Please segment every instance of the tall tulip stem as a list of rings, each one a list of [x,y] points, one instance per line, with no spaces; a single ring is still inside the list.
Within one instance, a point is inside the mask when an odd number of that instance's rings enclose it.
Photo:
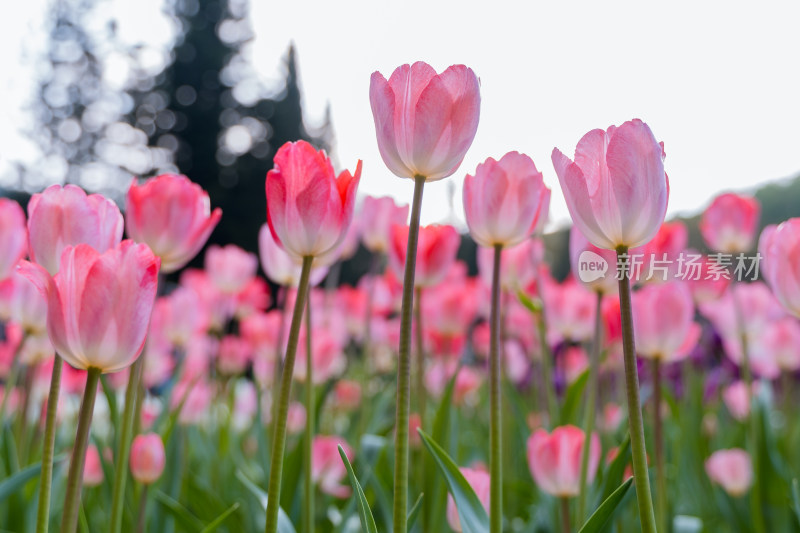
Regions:
[[[136,410],[138,391],[142,373],[143,359],[141,355],[130,368],[129,378],[126,390],[124,411],[115,464],[115,473],[112,497],[111,518],[109,528],[110,533],[117,533],[121,531],[123,504],[128,469],[127,468],[131,445],[132,435],[134,427],[134,417]]]
[[[314,531],[314,488],[312,478],[312,450],[314,431],[314,397],[312,345],[311,307],[310,301],[305,305],[306,343],[306,375],[305,390],[306,430],[303,453],[304,469],[304,492],[303,511],[305,531]]]
[[[309,285],[309,280],[313,257],[309,256],[303,258],[301,275],[298,287],[289,335],[285,359],[281,376],[278,404],[275,413],[274,427],[269,475],[268,496],[265,533],[276,533],[278,525],[278,513],[280,501],[281,480],[286,438],[288,409],[300,328]]]
[[[425,177],[417,175],[414,179],[415,183],[408,237],[402,299],[397,380],[397,393],[395,430],[396,434],[394,475],[393,532],[407,532],[408,468],[409,470],[409,421],[410,399],[410,358],[412,319],[417,246],[418,240],[422,199]]]
[[[76,437],[71,457],[61,524],[61,533],[74,533],[77,529],[84,465],[90,429],[101,370],[94,367],[89,367],[84,394],[80,409]]]
[[[661,360],[655,357],[652,361],[653,385],[654,430],[656,471],[656,513],[658,524],[662,531],[666,531],[667,515],[667,504],[664,449],[663,434],[663,422],[661,414],[662,390]]]
[[[55,438],[55,423],[60,387],[63,362],[61,356],[55,354],[46,411],[45,429],[43,446],[42,467],[40,479],[39,498],[37,517],[36,533],[47,533],[49,525],[49,512],[51,492]]]
[[[639,383],[633,329],[630,280],[627,260],[628,246],[619,246],[617,250],[618,263],[622,268],[618,281],[623,339],[623,348],[627,403],[629,418],[629,430],[631,442],[633,471],[642,533],[653,533],[657,531],[647,465],[645,440],[639,390]]]
[[[490,401],[490,527],[491,533],[502,533],[502,459],[501,455],[502,445],[502,408],[501,385],[500,338],[501,333],[500,284],[500,276],[502,252],[503,245],[495,243],[492,278],[490,322],[490,353],[489,357],[490,369],[489,389]]]
[[[555,427],[558,423],[558,403],[555,389],[552,362],[552,353],[548,344],[546,330],[545,311],[543,307],[537,314],[536,318],[541,351],[541,358],[543,379],[550,426]]]
[[[596,409],[598,370],[602,341],[602,303],[603,293],[598,291],[596,300],[593,344],[589,362],[588,386],[584,419],[585,443],[582,450],[580,477],[580,490],[578,502],[578,511],[577,520],[581,522],[585,519],[585,506],[588,489],[587,485],[590,445],[596,417]]]

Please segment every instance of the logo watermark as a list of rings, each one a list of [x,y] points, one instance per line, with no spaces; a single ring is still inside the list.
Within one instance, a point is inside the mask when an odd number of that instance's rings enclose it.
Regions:
[[[762,255],[758,253],[751,257],[743,253],[735,254],[715,253],[706,256],[702,254],[682,252],[676,256],[669,257],[665,252],[659,260],[655,255],[637,254],[622,254],[617,257],[614,273],[616,281],[626,276],[633,280],[643,280],[666,281],[670,279],[689,281],[717,281],[721,280],[754,281],[759,278]],[[582,282],[590,283],[606,277],[611,269],[608,261],[598,254],[590,250],[585,250],[578,256],[577,275]]]

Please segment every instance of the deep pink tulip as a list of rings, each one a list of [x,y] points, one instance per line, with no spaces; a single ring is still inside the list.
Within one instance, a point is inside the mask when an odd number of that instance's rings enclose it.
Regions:
[[[208,248],[205,255],[205,269],[211,281],[220,291],[226,294],[235,294],[244,289],[256,274],[258,266],[258,261],[255,255],[244,250],[234,245],[230,244],[223,247],[213,245]]]
[[[164,445],[161,436],[155,433],[137,435],[132,441],[130,453],[130,467],[133,478],[140,483],[147,485],[151,484],[158,480],[162,474],[165,467],[166,459]]]
[[[721,486],[730,496],[739,497],[745,494],[751,487],[753,480],[752,462],[749,455],[745,450],[734,448],[715,452],[705,461],[705,469],[710,479]]]
[[[406,205],[398,206],[392,197],[380,197],[366,196],[363,202],[360,215],[362,226],[361,238],[365,247],[374,253],[386,253],[389,247],[391,230],[394,225],[406,225],[410,207]]]
[[[532,475],[540,489],[554,496],[563,497],[578,496],[580,489],[580,475],[582,451],[585,439],[585,432],[576,426],[568,425],[557,427],[549,434],[543,429],[539,429],[532,434],[527,443],[527,455]],[[594,479],[599,462],[601,450],[598,434],[592,434],[589,455],[589,464],[587,483],[591,483]]]
[[[94,487],[99,485],[103,482],[104,476],[100,455],[97,448],[94,444],[90,444],[86,450],[83,474],[83,485],[87,487]]]
[[[490,474],[484,470],[462,467],[459,470],[475,493],[487,513],[489,512],[490,496]],[[448,494],[447,509],[446,515],[449,526],[455,531],[459,533],[463,531],[455,502],[452,495]]]
[[[274,168],[268,172],[266,180],[267,218],[270,230],[278,243],[297,260],[309,256],[318,257],[334,250],[345,237],[352,219],[356,193],[361,174],[361,161],[359,161],[353,176],[347,169],[336,176],[331,161],[323,150],[318,151],[305,141],[284,144],[274,156]]]
[[[600,129],[590,131],[579,142],[576,148],[574,163],[556,148],[552,154],[552,160],[562,188],[571,217],[580,230],[594,246],[614,250],[621,246],[632,248],[650,241],[663,223],[666,212],[669,194],[668,180],[663,165],[664,151],[647,125],[638,118],[618,126],[610,126],[606,132]]]
[[[28,248],[25,212],[18,203],[7,198],[0,198],[0,280],[8,278],[13,272],[18,262],[25,257]]]
[[[716,197],[704,212],[699,223],[699,229],[703,238],[711,250],[724,253],[738,253],[748,251],[752,248],[758,227],[760,212],[760,203],[752,197],[730,193],[725,193]]]
[[[449,225],[431,225],[420,227],[416,261],[415,287],[431,287],[441,282],[446,276],[455,260],[460,243],[460,236],[454,227]],[[396,276],[402,278],[406,258],[409,227],[405,225],[395,225],[392,229],[392,239],[388,254],[390,266]]]
[[[509,152],[498,161],[490,157],[485,162],[478,165],[474,175],[467,175],[464,181],[463,198],[466,220],[471,235],[478,244],[487,247],[501,245],[510,247],[520,243],[533,234],[537,226],[547,188],[544,184],[542,176],[529,156],[516,152]]]
[[[688,230],[683,222],[679,221],[663,223],[652,240],[642,246],[631,251],[631,255],[642,254],[642,261],[639,279],[643,281],[668,281],[678,277],[681,254],[685,252],[688,242]]]
[[[648,285],[633,295],[634,330],[637,352],[640,356],[650,359],[658,359],[665,363],[677,361],[687,357],[699,340],[701,328],[694,320],[694,306],[690,291],[686,285],[678,280],[664,283]]]
[[[275,240],[267,224],[263,224],[259,232],[259,253],[261,266],[266,276],[275,284],[286,287],[296,287],[299,282],[301,272],[301,268]],[[310,276],[310,285],[317,285],[328,273],[328,266],[316,266],[312,270]]]
[[[379,150],[386,166],[397,176],[407,178],[422,176],[428,181],[435,181],[452,175],[461,163],[476,134],[480,109],[479,80],[471,69],[463,65],[453,65],[438,75],[429,64],[417,62],[412,65],[402,65],[393,72],[388,81],[378,71],[372,74],[369,91]]]
[[[211,212],[209,196],[198,184],[194,183],[185,176],[174,174],[164,174],[144,181],[140,186],[134,179],[127,193],[125,222],[128,235],[133,241],[146,243],[161,260],[161,270],[166,273],[178,270],[191,260],[201,250],[223,214],[218,207]]]
[[[617,292],[618,286],[616,275],[617,256],[615,251],[597,247],[588,240],[581,232],[577,224],[571,227],[569,238],[570,268],[574,276],[590,290],[604,294],[613,294]]]
[[[116,246],[122,238],[124,224],[122,216],[117,206],[110,200],[98,194],[87,195],[82,189],[74,185],[52,185],[40,193],[32,196],[28,205],[28,228],[29,250],[31,261],[44,267],[51,275],[55,275],[59,268],[62,252],[67,247],[84,243],[101,253]]]
[[[312,444],[311,473],[312,480],[319,485],[321,491],[338,498],[347,498],[351,492],[349,485],[340,484],[346,476],[347,472],[338,450],[338,446],[341,445],[349,459],[353,459],[353,452],[342,437],[318,435],[314,437]]]
[[[23,262],[23,273],[31,279],[48,297],[47,330],[54,347],[69,364],[79,369],[98,368],[105,373],[118,371],[130,365],[141,353],[148,328],[156,294],[159,260],[146,245],[127,240],[101,254],[86,243],[66,248],[61,258],[59,273],[52,277],[41,267]]]
[[[800,317],[800,218],[792,218],[775,227],[765,228],[760,240],[759,249],[763,257],[762,270],[776,297],[787,310],[796,317]]]

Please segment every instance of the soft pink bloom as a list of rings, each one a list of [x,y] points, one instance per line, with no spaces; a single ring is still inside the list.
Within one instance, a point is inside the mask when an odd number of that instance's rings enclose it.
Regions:
[[[16,323],[10,322],[0,323],[0,330],[4,330],[2,335],[0,335],[0,377],[4,377],[8,375],[14,362],[15,358],[23,336],[23,331]]]
[[[480,302],[480,295],[475,278],[465,278],[454,280],[448,278],[440,284],[424,291],[417,304],[422,306],[422,318],[424,329],[431,331],[435,331],[439,334],[453,336],[461,336],[467,331],[477,315]]]
[[[46,332],[27,335],[19,349],[18,357],[21,362],[26,365],[37,365],[51,358],[55,355],[55,351]]]
[[[528,375],[530,368],[530,363],[526,354],[520,343],[514,340],[506,340],[503,344],[502,354],[503,360],[503,368],[508,378],[512,383],[519,384],[523,382]]]
[[[457,375],[455,380],[453,394],[453,401],[455,405],[460,405],[466,403],[475,403],[477,400],[477,394],[484,380],[483,376],[476,368],[469,366],[462,366]]]
[[[205,255],[205,269],[211,281],[223,294],[235,294],[243,290],[256,274],[258,266],[258,261],[255,255],[231,244],[223,247],[213,245],[208,248]]]
[[[496,245],[513,246],[531,236],[536,228],[546,190],[542,176],[529,156],[515,152],[509,152],[498,161],[490,157],[485,162],[478,165],[474,175],[467,175],[464,181],[463,198],[466,220],[471,235],[478,244],[487,247],[492,247]]]
[[[47,330],[54,347],[69,364],[79,369],[98,368],[105,373],[118,371],[130,365],[141,353],[148,328],[156,294],[159,260],[146,245],[127,240],[102,254],[87,244],[66,248],[62,256],[59,273],[52,277],[42,268],[26,262],[23,273],[35,282],[48,298]]]
[[[289,406],[287,414],[287,430],[290,435],[298,434],[304,430],[306,422],[306,415],[307,417],[305,406],[299,402],[292,402]]]
[[[609,402],[603,407],[599,425],[600,429],[607,432],[613,432],[617,430],[625,416],[625,410],[618,404]]]
[[[235,383],[234,392],[234,406],[231,414],[232,420],[232,426],[238,431],[244,431],[249,428],[257,412],[258,406],[258,394],[252,381],[245,379],[240,379]]]
[[[217,358],[217,367],[222,374],[227,375],[236,375],[241,374],[246,370],[251,358],[251,345],[244,339],[234,335],[226,335],[221,340],[219,344],[219,350]]]
[[[140,185],[133,180],[127,194],[125,222],[128,235],[133,241],[146,243],[161,260],[162,270],[166,273],[173,272],[181,268],[195,256],[206,242],[223,214],[218,207],[211,213],[209,196],[199,185],[189,180],[186,176],[174,174],[163,174],[145,181]]]
[[[267,224],[263,224],[259,232],[259,253],[261,266],[266,276],[275,284],[286,287],[296,287],[299,282],[301,272],[301,268],[275,240]],[[310,285],[317,285],[328,273],[328,266],[317,266],[311,270],[310,279]]]
[[[586,341],[592,338],[594,330],[594,321],[596,305],[596,296],[582,285],[570,277],[561,283],[557,283],[551,280],[542,284],[545,316],[548,327],[548,341],[552,346],[563,340],[579,341]]]
[[[568,384],[574,383],[589,367],[589,360],[585,350],[580,345],[572,345],[565,348],[562,356],[563,366],[565,378]]]
[[[633,295],[634,329],[637,353],[641,356],[650,359],[659,359],[663,362],[673,362],[687,357],[699,340],[701,328],[694,320],[694,305],[689,289],[681,281],[671,281],[664,283],[647,285]]]
[[[639,278],[643,281],[668,281],[678,276],[681,263],[681,254],[685,252],[688,241],[688,230],[683,222],[679,221],[663,223],[654,237],[646,244],[631,251],[632,255],[642,254],[642,261]]]
[[[454,227],[449,225],[430,225],[420,227],[416,258],[415,287],[430,287],[436,285],[444,279],[455,260],[460,243],[460,236]],[[402,279],[406,260],[409,227],[405,225],[394,225],[392,231],[392,239],[388,254],[390,266],[396,275]]]
[[[201,422],[207,417],[213,396],[214,392],[213,387],[203,380],[196,380],[188,381],[184,378],[183,380],[178,382],[173,389],[171,399],[171,409],[181,408],[178,419],[181,424],[196,424]]]
[[[585,440],[585,432],[576,426],[567,425],[555,428],[549,435],[545,429],[537,429],[527,441],[527,455],[532,475],[541,490],[558,497],[567,497],[578,496],[580,489],[580,474],[582,451]],[[591,438],[587,483],[592,483],[599,463],[601,449],[599,437],[594,433]]]
[[[314,384],[321,384],[342,374],[346,368],[347,362],[340,339],[326,327],[314,326],[312,330],[312,367]],[[298,345],[294,374],[295,379],[300,382],[306,382],[306,361],[305,324],[300,333],[301,341]]]
[[[356,409],[361,405],[362,395],[362,388],[359,382],[351,380],[341,380],[335,383],[333,401],[338,408],[346,410],[352,410]]]
[[[7,278],[13,273],[18,262],[25,257],[28,246],[28,240],[25,214],[21,206],[16,202],[7,198],[0,198],[0,280]]]
[[[759,249],[763,257],[762,270],[776,297],[786,309],[796,317],[800,317],[800,218],[792,218],[775,227],[767,227],[762,234],[759,245]]]
[[[760,336],[755,342],[754,350],[761,350],[770,355],[779,368],[784,371],[793,372],[800,369],[800,322],[794,317],[788,316],[772,321],[765,326]]]
[[[442,179],[453,174],[461,163],[474,138],[478,126],[480,107],[479,81],[472,70],[462,65],[453,65],[438,75],[429,64],[417,62],[412,65],[402,65],[394,71],[388,81],[378,72],[372,73],[369,91],[379,150],[386,166],[397,176],[407,178],[422,176],[431,181]]]
[[[14,272],[11,276],[1,282],[3,305],[7,306],[5,318],[14,321],[28,334],[35,335],[46,333],[47,299],[32,281],[18,272]]]
[[[503,289],[509,291],[523,290],[536,279],[539,266],[544,258],[544,245],[541,239],[535,238],[528,238],[518,244],[503,248],[501,254],[501,265],[500,282]],[[477,261],[480,278],[486,286],[490,288],[493,272],[494,249],[482,246],[477,249]]]
[[[730,496],[739,497],[745,494],[751,487],[753,480],[753,474],[751,460],[749,454],[744,450],[736,448],[715,451],[705,462],[705,469],[710,479],[721,486]]]
[[[669,196],[669,186],[663,163],[664,155],[663,146],[658,143],[646,123],[634,118],[618,127],[610,126],[606,132],[600,129],[590,131],[577,144],[574,163],[556,148],[552,154],[552,160],[564,194],[571,217],[580,230],[595,246],[613,250],[621,246],[634,247],[644,244],[653,238],[664,220]]]
[[[208,329],[209,316],[201,298],[191,287],[179,286],[167,296],[158,299],[154,309],[151,328],[159,330],[169,342],[180,347],[185,347],[194,336],[204,333]]]
[[[336,177],[331,161],[323,150],[318,151],[305,141],[284,144],[274,156],[274,168],[268,172],[266,180],[267,216],[269,227],[275,239],[295,259],[311,256],[318,257],[334,250],[345,237],[352,218],[356,193],[361,173],[361,160],[357,165],[354,175],[346,170]]]
[[[392,197],[378,197],[368,196],[364,198],[360,216],[362,227],[361,239],[365,247],[374,253],[386,253],[389,247],[391,230],[394,225],[403,225],[407,223],[409,205],[398,206]]]
[[[28,226],[29,252],[31,261],[44,267],[51,275],[55,275],[59,268],[62,253],[66,247],[84,243],[101,253],[116,246],[121,241],[123,230],[123,218],[117,206],[110,200],[98,194],[87,195],[82,189],[74,185],[52,185],[41,193],[32,195],[28,205]]]
[[[97,447],[93,444],[89,444],[86,451],[83,474],[83,485],[87,487],[94,487],[99,485],[103,482],[104,476],[101,459]]]
[[[462,467],[459,470],[475,493],[487,513],[489,512],[490,498],[490,477],[489,473],[482,469],[477,469]],[[458,510],[452,495],[448,494],[447,509],[447,519],[448,523],[453,530],[458,533],[463,532],[458,514]]]
[[[570,267],[574,277],[578,279],[588,288],[593,291],[605,294],[613,294],[618,290],[617,271],[617,257],[615,251],[597,247],[588,240],[581,232],[577,224],[571,227],[569,239]]]
[[[147,485],[151,484],[158,480],[163,472],[166,460],[164,444],[159,434],[153,433],[137,435],[132,441],[130,453],[130,467],[133,478],[140,483]]]
[[[750,411],[751,398],[752,396],[745,382],[739,380],[726,387],[722,393],[722,398],[728,410],[735,419],[742,422],[748,418]],[[753,382],[751,390],[754,396],[758,389],[758,382]]]
[[[715,251],[725,253],[738,253],[748,251],[752,248],[758,227],[760,212],[760,204],[755,198],[731,193],[725,193],[716,197],[704,212],[699,223],[699,229],[702,236],[709,248]]]
[[[141,419],[141,424],[142,430],[149,430],[153,428],[153,425],[161,414],[163,410],[163,405],[159,400],[151,396],[146,396],[142,404]]]
[[[256,312],[265,311],[272,303],[269,285],[265,280],[259,277],[253,277],[235,296],[235,307],[234,316],[240,320]]]
[[[698,305],[713,301],[721,297],[731,283],[731,277],[723,265],[712,257],[700,254],[692,250],[686,250],[685,260],[682,266],[683,274],[681,278],[689,286],[694,300]]]
[[[347,472],[338,450],[340,444],[349,460],[353,460],[353,452],[342,437],[318,435],[314,437],[312,444],[311,475],[313,481],[319,485],[321,491],[337,498],[347,498],[351,492],[350,486],[341,484],[342,480],[347,476]]]

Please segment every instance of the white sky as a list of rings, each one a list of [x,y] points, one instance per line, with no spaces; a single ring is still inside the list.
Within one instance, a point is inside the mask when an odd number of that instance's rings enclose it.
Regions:
[[[761,183],[794,175],[800,170],[800,43],[797,38],[800,3],[668,2],[437,2],[433,0],[396,3],[365,0],[314,2],[253,0],[251,9],[255,34],[251,59],[266,79],[276,79],[289,41],[296,43],[308,122],[318,122],[330,102],[337,141],[336,156],[341,165],[353,169],[357,159],[364,159],[361,193],[395,196],[399,201],[410,202],[412,183],[393,176],[383,165],[377,149],[368,96],[369,75],[377,69],[387,77],[398,64],[426,60],[439,71],[456,62],[470,66],[481,79],[481,120],[475,140],[460,170],[452,178],[426,186],[423,222],[433,222],[447,217],[447,183],[456,184],[459,214],[462,177],[488,156],[498,158],[511,149],[530,154],[553,191],[552,218],[557,224],[569,218],[549,156],[555,145],[569,155],[584,132],[637,117],[646,121],[667,150],[666,166],[671,185],[670,214],[700,210],[719,190],[749,190]],[[21,123],[20,103],[32,86],[24,67],[32,58],[19,59],[24,48],[33,49],[43,10],[43,0],[15,3],[15,17],[3,17],[0,24],[4,53],[0,62],[0,95],[7,94],[0,106],[0,161],[19,136],[14,127]],[[132,39],[163,39],[164,25],[153,25],[161,0],[108,0],[124,15],[123,28]]]

